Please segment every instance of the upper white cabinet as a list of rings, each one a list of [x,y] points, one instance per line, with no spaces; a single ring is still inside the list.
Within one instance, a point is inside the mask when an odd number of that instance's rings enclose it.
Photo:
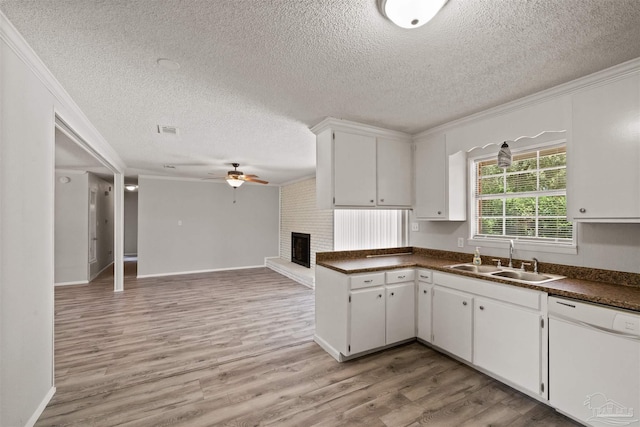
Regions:
[[[572,95],[572,133],[567,145],[567,216],[572,220],[590,222],[640,222],[640,137],[640,73],[636,73],[601,85],[580,90]]]
[[[423,220],[438,220],[461,221],[466,220],[466,152],[461,152],[451,155],[447,155],[446,134],[437,134],[415,139],[415,202],[414,211],[416,219]]]
[[[402,133],[332,118],[328,118],[311,129],[316,135],[316,181],[317,205],[319,209],[346,208],[395,208],[411,207],[413,194],[412,181],[413,149],[410,136]]]

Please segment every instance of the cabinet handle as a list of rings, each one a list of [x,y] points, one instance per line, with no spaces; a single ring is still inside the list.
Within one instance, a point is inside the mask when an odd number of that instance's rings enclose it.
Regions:
[[[584,208],[580,208],[579,211],[581,213],[585,213],[586,211],[586,209]]]
[[[365,280],[364,283],[372,283],[373,280],[371,279],[367,280]]]
[[[423,293],[426,294],[427,294],[427,290],[423,290]]]
[[[466,303],[468,302],[464,301],[462,302],[463,306],[466,306],[468,304]]]
[[[480,311],[481,310],[484,310],[484,306],[479,306]]]
[[[423,279],[427,279],[428,277],[429,276],[422,275],[418,276]]]
[[[401,275],[401,276],[396,277],[399,279],[403,279],[407,276],[404,275]]]
[[[382,294],[380,294],[379,293],[378,298],[382,298]]]

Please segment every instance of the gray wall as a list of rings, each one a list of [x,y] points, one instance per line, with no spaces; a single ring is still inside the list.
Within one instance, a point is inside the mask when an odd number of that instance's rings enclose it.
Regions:
[[[137,255],[138,223],[138,192],[124,191],[124,255]]]
[[[4,40],[0,45],[0,191],[0,426],[24,426],[53,391],[53,294],[54,272],[54,118],[56,102],[51,94]]]
[[[138,200],[138,275],[142,276],[238,268],[264,265],[264,257],[278,257],[279,211],[279,191],[277,187],[246,184],[235,191],[237,202],[233,203],[234,191],[225,183],[140,177]]]
[[[97,218],[97,234],[96,261],[89,263],[89,270],[90,280],[92,280],[104,269],[113,263],[114,257],[113,253],[114,245],[114,199],[113,184],[106,181],[93,174],[89,174],[89,192],[92,188],[97,190],[96,208]],[[88,204],[85,210],[88,215]]]
[[[87,173],[56,172],[55,193],[55,284],[74,283],[88,283],[88,193],[89,179]],[[65,176],[70,178],[69,183],[60,183],[59,178]]]

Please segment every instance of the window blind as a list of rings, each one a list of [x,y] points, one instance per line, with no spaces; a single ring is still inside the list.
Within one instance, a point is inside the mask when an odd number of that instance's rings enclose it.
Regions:
[[[404,210],[341,210],[334,210],[334,250],[349,250],[372,249],[406,246],[408,239],[408,211]]]
[[[497,167],[497,159],[479,159],[474,162],[474,234],[474,238],[513,238],[525,240],[564,243],[573,243],[573,224],[566,219],[566,148],[564,145],[548,148],[531,150],[514,155],[512,165],[508,168]]]

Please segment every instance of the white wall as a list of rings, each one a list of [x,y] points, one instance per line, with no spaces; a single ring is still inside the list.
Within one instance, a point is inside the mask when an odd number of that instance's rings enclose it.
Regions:
[[[93,174],[89,174],[88,192],[94,189],[97,191],[96,208],[96,234],[97,238],[96,253],[96,261],[89,263],[89,275],[91,281],[104,269],[113,263],[114,258],[113,254],[114,244],[114,197],[113,184],[106,181]],[[84,211],[88,213],[88,204]]]
[[[56,172],[55,191],[55,284],[76,283],[88,283],[88,193],[89,179],[87,173]],[[67,177],[71,180],[66,183],[59,182],[59,177]]]
[[[145,276],[238,268],[264,265],[264,258],[278,256],[279,204],[279,187],[246,184],[235,190],[237,203],[233,202],[234,190],[225,183],[219,183],[189,180],[177,180],[140,176],[138,184],[138,276]]]
[[[138,192],[125,191],[124,196],[124,253],[127,255],[136,255],[138,250],[137,248],[138,230]]]
[[[0,46],[0,286],[0,425],[4,427],[24,426],[49,399],[53,391],[53,304],[54,256],[54,99],[42,83],[3,40]]]
[[[291,261],[291,232],[297,232],[311,234],[311,267],[315,267],[316,252],[332,251],[334,247],[333,234],[333,209],[318,209],[316,203],[316,179],[312,178],[281,187],[281,213],[280,236],[280,258]]]

